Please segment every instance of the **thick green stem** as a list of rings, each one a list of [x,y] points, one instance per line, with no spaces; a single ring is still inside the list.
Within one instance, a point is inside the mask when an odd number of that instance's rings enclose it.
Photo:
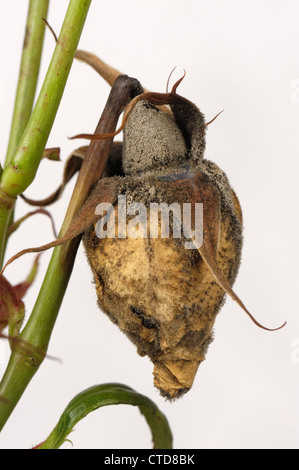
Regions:
[[[34,308],[30,318],[25,328],[19,337],[24,343],[16,344],[11,356],[5,373],[2,379],[0,387],[0,395],[8,400],[5,402],[0,402],[0,430],[2,429],[13,410],[44,358],[50,338],[72,270],[77,249],[80,239],[76,239],[68,244],[57,247],[54,251],[42,286]]]
[[[28,384],[42,362],[47,351],[48,345],[56,319],[71,273],[78,245],[80,239],[76,238],[63,245],[57,247],[54,251],[36,303],[24,329],[18,338],[29,348],[15,346],[8,366],[0,385],[0,396],[7,401],[0,403],[0,429],[2,428]],[[91,142],[87,151],[86,156],[73,192],[59,237],[63,236],[69,228],[76,213],[84,202],[94,183],[94,179],[101,178],[110,151],[111,141],[106,140],[97,142]],[[141,91],[139,82],[126,76],[120,76],[112,89],[96,130],[100,133],[109,133],[114,131],[119,115],[134,94]]]
[[[28,11],[25,35],[24,39],[22,56],[16,95],[10,135],[4,168],[9,163],[17,147],[31,114],[39,72],[45,27],[45,25],[42,19],[47,17],[49,0],[30,0]]]
[[[34,178],[63,93],[66,82],[88,11],[91,0],[70,0],[69,5],[54,54],[38,99],[35,107],[16,152],[2,174],[0,192],[10,199],[24,191]],[[24,343],[15,348],[11,355],[9,363],[0,385],[0,396],[8,400],[0,402],[0,430],[2,429],[18,401],[44,357],[56,318],[70,277],[79,241],[75,239],[65,245],[57,247],[54,251],[37,300],[29,320],[20,336]],[[71,215],[68,210],[60,235],[65,232],[74,214],[73,209]],[[22,347],[30,344],[29,348]]]

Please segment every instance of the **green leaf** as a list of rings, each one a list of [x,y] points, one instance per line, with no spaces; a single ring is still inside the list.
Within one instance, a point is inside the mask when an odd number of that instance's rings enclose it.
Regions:
[[[47,439],[35,448],[42,449],[57,449],[67,440],[67,436],[72,432],[75,425],[89,413],[101,407],[109,405],[125,404],[138,406],[140,411],[144,416],[151,430],[153,441],[153,449],[172,449],[172,434],[167,420],[165,416],[151,400],[147,397],[138,393],[131,388],[125,385],[116,383],[106,383],[108,384],[97,385],[89,388],[75,396],[67,406],[60,418],[57,425]]]

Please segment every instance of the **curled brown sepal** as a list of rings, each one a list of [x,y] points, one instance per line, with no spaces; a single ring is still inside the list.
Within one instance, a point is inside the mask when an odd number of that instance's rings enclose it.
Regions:
[[[43,159],[47,159],[53,161],[61,161],[60,156],[60,148],[58,147],[54,147],[52,148],[46,148],[43,153],[42,158]]]
[[[63,192],[67,184],[76,173],[80,170],[88,146],[82,146],[71,153],[71,154],[66,161],[63,174],[62,182],[60,186],[49,196],[43,199],[37,200],[31,199],[23,194],[20,195],[24,201],[30,205],[37,206],[47,206],[54,203],[59,199]]]
[[[34,215],[41,214],[46,216],[50,219],[54,236],[57,238],[57,234],[56,232],[54,220],[52,216],[47,210],[43,209],[37,209],[37,210],[29,212],[24,216],[14,222],[8,227],[7,234],[10,235],[16,231],[23,222],[29,218]]]
[[[99,57],[92,53],[83,50],[77,49],[75,56],[76,59],[83,62],[87,64],[91,67],[101,76],[106,80],[108,84],[112,87],[117,77],[122,74],[122,73],[117,70],[104,62]],[[42,19],[52,34],[56,43],[59,40],[53,28],[45,18]]]
[[[28,248],[20,251],[9,259],[4,266],[0,274],[3,274],[7,266],[20,257],[28,253],[38,253],[63,244],[75,238],[80,235],[89,228],[92,224],[97,222],[100,218],[100,216],[96,214],[96,209],[97,205],[103,202],[113,204],[115,203],[119,194],[119,189],[121,182],[120,178],[116,177],[112,178],[105,178],[99,181],[92,192],[89,197],[75,216],[69,228],[64,235],[49,243],[38,247]]]
[[[211,247],[210,241],[206,237],[206,239],[199,251],[202,257],[206,263],[213,274],[216,281],[223,289],[246,313],[257,326],[265,330],[270,331],[276,331],[281,329],[285,326],[287,322],[285,322],[280,326],[276,328],[271,329],[266,327],[259,323],[247,309],[244,304],[234,291],[225,277],[219,267],[214,253]]]
[[[202,176],[199,171],[194,177],[189,180],[184,180],[180,183],[186,185],[186,193],[190,192],[192,203],[199,202],[203,203],[205,210],[205,222],[203,226],[203,241],[201,246],[197,248],[201,256],[213,275],[216,282],[243,310],[258,327],[268,331],[274,331],[279,330],[285,326],[287,322],[276,328],[270,329],[260,324],[247,309],[244,304],[234,291],[219,266],[217,259],[217,240],[219,239],[220,221],[220,204],[219,195],[213,186],[205,181],[201,181]]]
[[[176,90],[179,85],[186,75],[184,70],[184,75],[174,84],[170,93],[163,93],[145,92],[134,97],[125,108],[121,126],[114,132],[110,133],[96,134],[87,134],[83,133],[70,137],[71,140],[80,138],[84,139],[95,140],[104,140],[115,137],[118,134],[123,130],[127,122],[130,113],[136,104],[140,101],[145,100],[154,105],[157,106],[167,105],[176,102],[179,95],[176,94]]]

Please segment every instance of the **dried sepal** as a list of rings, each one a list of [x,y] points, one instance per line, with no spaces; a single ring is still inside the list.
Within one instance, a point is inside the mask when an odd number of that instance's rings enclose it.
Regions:
[[[39,200],[34,200],[28,197],[23,194],[21,196],[29,205],[38,206],[47,206],[52,204],[58,200],[62,194],[66,185],[72,178],[80,169],[82,165],[82,161],[85,155],[87,147],[83,146],[75,150],[74,150],[68,158],[65,164],[62,182],[55,192],[46,198]]]
[[[53,161],[60,161],[60,148],[58,147],[54,147],[52,148],[46,148],[43,153],[42,159],[47,159]]]
[[[271,329],[264,326],[259,323],[248,310],[232,288],[228,280],[224,275],[217,261],[217,252],[221,228],[221,208],[220,195],[210,181],[204,181],[204,175],[200,173],[194,175],[190,184],[185,190],[185,194],[189,191],[189,197],[190,203],[194,205],[195,201],[203,203],[205,222],[203,226],[203,241],[198,250],[200,254],[212,273],[216,282],[245,312],[257,326],[268,331],[275,331],[284,327],[286,322],[277,328]],[[179,183],[184,184],[185,180]]]
[[[85,203],[75,216],[67,232],[62,236],[51,242],[41,246],[24,249],[12,256],[5,264],[1,272],[2,274],[9,265],[17,259],[27,253],[38,253],[53,248],[69,241],[80,235],[90,227],[94,223],[99,220],[100,216],[95,213],[96,206],[102,202],[114,204],[117,199],[120,182],[119,178],[114,178],[112,182],[109,177],[99,181],[95,188]]]
[[[29,212],[14,222],[8,227],[7,231],[7,235],[9,236],[13,233],[19,228],[21,224],[29,218],[35,215],[40,214],[47,216],[50,219],[54,236],[55,236],[56,239],[57,237],[54,220],[50,212],[44,209],[39,209]]]

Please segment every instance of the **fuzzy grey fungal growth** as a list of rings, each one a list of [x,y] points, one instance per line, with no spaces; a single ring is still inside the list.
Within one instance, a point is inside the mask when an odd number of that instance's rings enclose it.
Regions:
[[[216,164],[206,159],[204,159],[197,163],[195,167],[196,169],[204,172],[212,183],[217,187],[221,195],[224,205],[228,207],[232,212],[234,210],[233,205],[232,189],[228,179],[224,171],[219,168]]]
[[[186,145],[181,131],[170,114],[160,111],[159,109],[145,101],[139,101],[131,112],[124,130],[123,159],[123,169],[126,175],[136,175],[150,171],[156,170],[162,167],[167,168],[171,166],[180,166],[184,160],[187,152]]]

